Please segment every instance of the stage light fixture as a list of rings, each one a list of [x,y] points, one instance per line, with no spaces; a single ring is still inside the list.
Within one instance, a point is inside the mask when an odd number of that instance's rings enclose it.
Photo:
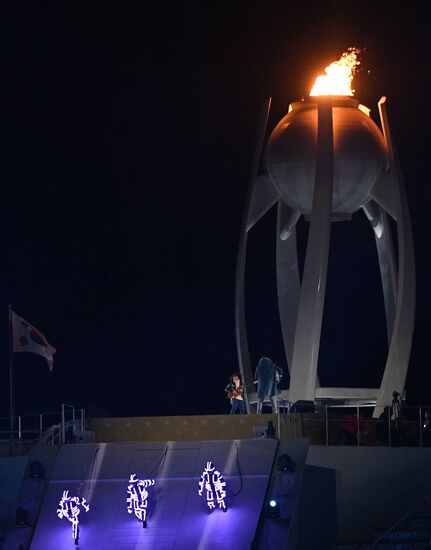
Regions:
[[[296,467],[296,464],[288,454],[283,454],[278,457],[277,463],[278,461],[278,471],[281,472],[294,472]]]
[[[15,522],[16,526],[22,527],[26,527],[29,525],[28,520],[28,511],[21,506],[17,508],[16,513],[16,520]]]
[[[29,473],[30,477],[44,479],[45,477],[45,469],[43,465],[40,461],[35,460],[30,463],[29,468]]]
[[[268,503],[266,509],[266,516],[269,518],[276,519],[280,517],[280,510],[279,505],[276,499],[275,498],[271,498]]]

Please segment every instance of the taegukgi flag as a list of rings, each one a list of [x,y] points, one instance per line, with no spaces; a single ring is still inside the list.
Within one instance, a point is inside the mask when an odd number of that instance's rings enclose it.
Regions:
[[[47,360],[50,371],[53,367],[53,356],[56,351],[56,348],[50,345],[43,334],[29,323],[12,311],[11,312],[12,335],[13,341],[13,352],[29,352],[38,354],[42,356]]]

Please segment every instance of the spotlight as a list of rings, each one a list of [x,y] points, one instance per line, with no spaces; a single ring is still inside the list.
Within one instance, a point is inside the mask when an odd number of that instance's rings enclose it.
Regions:
[[[266,438],[271,439],[275,439],[276,435],[275,432],[275,428],[272,421],[269,421],[267,425],[266,436]]]
[[[296,464],[288,454],[283,454],[278,457],[278,468],[279,472],[294,472],[295,470]]]
[[[266,438],[267,428],[267,426],[263,425],[261,426],[253,426],[252,431],[253,437],[262,439]]]
[[[16,513],[16,520],[15,522],[16,526],[22,527],[26,527],[29,525],[28,520],[28,515],[27,510],[26,510],[21,506],[17,508]]]
[[[44,479],[45,475],[45,469],[42,463],[36,460],[30,463],[29,467],[29,471],[30,477],[35,478],[39,478]]]
[[[280,514],[280,511],[278,502],[273,498],[268,502],[268,504],[266,508],[266,513],[267,517],[275,519],[275,518],[279,518]]]

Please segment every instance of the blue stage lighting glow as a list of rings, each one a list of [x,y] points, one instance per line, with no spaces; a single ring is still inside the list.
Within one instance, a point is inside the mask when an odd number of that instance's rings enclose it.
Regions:
[[[148,503],[148,495],[147,487],[154,485],[155,483],[154,479],[146,479],[142,480],[137,478],[135,474],[130,474],[129,483],[127,491],[129,496],[125,501],[128,503],[127,510],[129,514],[134,513],[140,522],[142,522],[144,528],[147,527],[146,515]]]
[[[227,509],[225,501],[226,495],[225,487],[227,486],[222,475],[215,467],[213,463],[208,461],[199,481],[199,486],[198,495],[203,496],[204,488],[206,491],[206,499],[209,509],[212,510],[216,508],[216,503],[221,510],[226,511]]]
[[[89,510],[89,506],[85,498],[76,497],[71,497],[68,495],[68,491],[64,491],[57,510],[57,514],[60,519],[64,517],[68,519],[72,524],[72,535],[75,542],[78,543],[79,537],[79,515],[81,511],[80,506],[82,506],[87,513]]]

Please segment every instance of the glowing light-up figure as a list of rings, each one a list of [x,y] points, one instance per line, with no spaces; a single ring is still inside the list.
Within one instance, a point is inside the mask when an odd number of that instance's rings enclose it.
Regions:
[[[57,514],[60,519],[64,517],[68,519],[72,524],[72,535],[76,545],[78,544],[79,538],[79,515],[81,511],[81,505],[87,513],[89,510],[89,506],[85,498],[76,497],[71,497],[68,495],[68,491],[64,491],[63,496],[59,503],[59,507],[57,510]]]
[[[143,528],[147,527],[146,515],[147,511],[148,499],[149,493],[148,495],[147,487],[154,485],[154,479],[149,479],[141,480],[136,477],[136,474],[130,474],[129,483],[127,491],[129,495],[127,499],[128,506],[127,510],[129,514],[134,513],[140,522],[142,522]]]
[[[206,496],[207,504],[210,510],[216,509],[216,505],[225,512],[227,509],[225,501],[226,495],[225,487],[227,486],[221,473],[217,470],[212,462],[207,462],[206,466],[201,476],[198,493],[202,497],[204,489],[206,490]]]

